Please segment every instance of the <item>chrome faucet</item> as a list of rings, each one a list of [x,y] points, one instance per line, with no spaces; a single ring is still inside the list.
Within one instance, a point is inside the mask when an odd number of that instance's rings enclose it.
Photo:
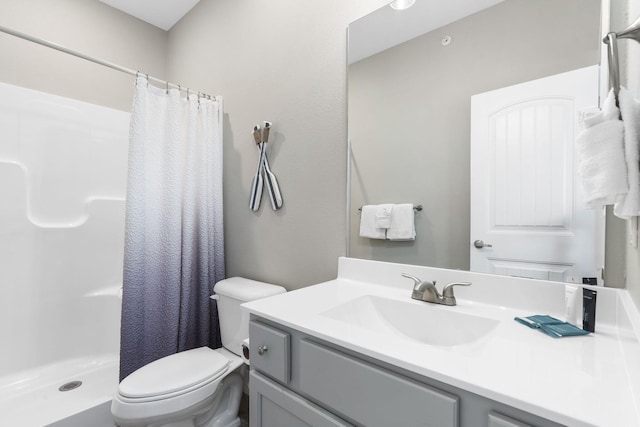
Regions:
[[[456,299],[454,295],[453,288],[455,286],[470,286],[471,282],[453,282],[444,286],[442,294],[439,293],[435,285],[436,282],[424,281],[414,276],[402,272],[402,276],[414,280],[414,285],[411,298],[422,301],[450,306],[456,306]]]

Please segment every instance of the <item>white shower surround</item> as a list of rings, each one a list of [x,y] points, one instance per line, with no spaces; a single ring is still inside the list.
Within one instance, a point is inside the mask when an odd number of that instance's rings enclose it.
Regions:
[[[0,358],[0,425],[45,425],[109,401],[117,386],[125,199],[129,114],[123,112],[6,84],[0,83],[0,237],[0,285],[4,295],[0,299],[0,332],[4,350]],[[59,392],[58,387],[72,380],[83,380],[83,385],[73,391]]]

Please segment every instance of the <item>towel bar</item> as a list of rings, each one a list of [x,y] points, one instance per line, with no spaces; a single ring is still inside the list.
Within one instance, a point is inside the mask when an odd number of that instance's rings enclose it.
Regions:
[[[414,205],[413,209],[418,212],[419,212],[423,210],[423,206],[420,204],[418,205]],[[362,211],[362,207],[360,207],[359,206],[358,211]]]

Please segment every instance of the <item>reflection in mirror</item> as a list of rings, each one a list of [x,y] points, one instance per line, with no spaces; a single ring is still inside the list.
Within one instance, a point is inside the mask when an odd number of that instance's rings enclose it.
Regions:
[[[573,147],[580,111],[588,107],[597,107],[600,53],[600,0],[460,0],[436,3],[432,0],[417,0],[413,7],[401,12],[386,6],[349,25],[349,65],[350,215],[349,256],[360,258],[582,283],[583,277],[600,277],[604,261],[604,214],[584,209],[575,175]],[[360,206],[387,203],[411,203],[425,207],[415,215],[416,238],[412,241],[393,241],[360,237]],[[427,23],[427,28],[413,29],[415,23]],[[472,243],[482,239],[484,246]]]

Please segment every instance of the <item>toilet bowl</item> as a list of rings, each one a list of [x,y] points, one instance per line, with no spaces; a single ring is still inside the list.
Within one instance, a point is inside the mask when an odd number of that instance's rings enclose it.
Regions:
[[[213,349],[202,347],[174,354],[157,360],[133,372],[121,382],[113,399],[111,409],[114,420],[119,427],[235,427],[240,425],[238,411],[246,381],[246,368],[241,357],[243,340],[248,339],[248,316],[240,307],[242,303],[285,292],[283,287],[241,278],[235,277],[220,281],[215,285],[213,298],[218,300],[218,310],[223,348]]]

